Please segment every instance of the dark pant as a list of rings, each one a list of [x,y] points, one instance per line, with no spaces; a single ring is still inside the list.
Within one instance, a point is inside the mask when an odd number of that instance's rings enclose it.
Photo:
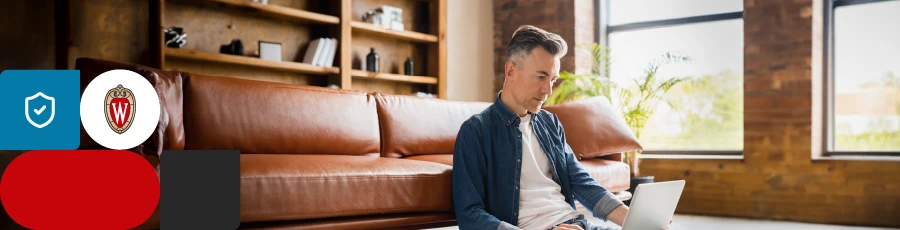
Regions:
[[[617,230],[622,228],[616,227],[608,227],[595,225],[590,223],[584,216],[585,215],[579,215],[577,218],[571,219],[559,224],[557,224],[550,228],[551,230],[555,228],[561,224],[565,224],[574,225],[578,226],[585,230]]]

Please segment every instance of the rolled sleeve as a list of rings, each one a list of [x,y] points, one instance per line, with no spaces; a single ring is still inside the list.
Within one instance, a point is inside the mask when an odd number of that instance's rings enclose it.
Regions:
[[[517,230],[519,229],[515,226],[506,222],[501,221],[497,229],[500,230]]]
[[[621,205],[624,205],[624,203],[618,199],[615,195],[609,192],[606,192],[606,195],[601,198],[596,204],[592,210],[592,214],[596,217],[601,219],[605,221],[607,216],[614,210]]]

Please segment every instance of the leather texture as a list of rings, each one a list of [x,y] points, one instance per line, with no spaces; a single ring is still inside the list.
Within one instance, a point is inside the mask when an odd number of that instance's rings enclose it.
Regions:
[[[452,166],[453,164],[453,155],[452,153],[450,154],[435,154],[423,155],[419,155],[408,157],[403,159],[415,160],[432,162],[439,163]]]
[[[242,224],[240,229],[267,230],[291,230],[295,229],[314,230],[341,230],[364,229],[418,229],[444,227],[456,225],[455,216],[450,212],[440,212],[436,213],[396,214],[343,218],[336,218],[319,221],[299,221],[295,223],[278,223],[277,225],[265,226],[259,226],[256,223]],[[385,226],[395,226],[392,228],[385,228]]]
[[[488,107],[491,103],[471,102],[460,102],[418,98],[407,96],[396,96],[375,94],[378,104],[378,113],[381,124],[383,144],[382,156],[389,157],[404,157],[431,154],[452,154],[457,134],[463,123],[470,117]]]
[[[568,144],[569,144],[578,158],[583,159],[630,151],[641,150],[642,146],[626,124],[624,120],[618,113],[614,111],[606,97],[598,96],[556,105],[543,107],[548,111],[557,115],[564,128]]]
[[[630,173],[628,165],[620,161],[614,161],[599,159],[591,159],[589,160],[580,160],[579,162],[588,174],[598,182],[602,186],[613,193],[623,191],[628,189],[630,185]]]
[[[366,156],[265,154],[241,154],[241,222],[248,222],[309,219],[331,217],[340,217],[375,214],[435,211],[452,211],[451,192],[451,166],[429,162]]]
[[[184,113],[185,132],[188,137],[186,149],[197,150],[216,150],[221,149],[240,150],[242,154],[264,153],[271,154],[311,154],[366,155],[376,156],[380,154],[380,140],[378,120],[374,98],[364,93],[319,87],[303,86],[257,81],[225,77],[215,77],[188,73],[184,85],[184,106],[189,112]]]

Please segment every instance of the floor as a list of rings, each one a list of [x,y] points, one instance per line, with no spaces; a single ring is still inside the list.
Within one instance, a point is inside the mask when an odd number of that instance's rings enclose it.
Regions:
[[[757,230],[761,229],[766,230],[866,230],[897,229],[895,228],[886,228],[858,227],[834,225],[816,224],[782,221],[762,220],[735,218],[686,215],[682,215],[676,214],[673,219],[672,230],[719,230],[723,229],[732,230]],[[612,224],[610,223],[601,223],[601,220],[592,217],[592,223],[605,224]],[[458,227],[448,227],[444,228],[438,228],[435,230],[451,230],[458,229]]]

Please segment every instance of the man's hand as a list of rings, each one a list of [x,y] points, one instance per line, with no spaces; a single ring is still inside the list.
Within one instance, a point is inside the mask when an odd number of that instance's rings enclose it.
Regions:
[[[560,224],[560,225],[553,229],[554,230],[585,230],[580,227],[575,225],[565,224]]]

